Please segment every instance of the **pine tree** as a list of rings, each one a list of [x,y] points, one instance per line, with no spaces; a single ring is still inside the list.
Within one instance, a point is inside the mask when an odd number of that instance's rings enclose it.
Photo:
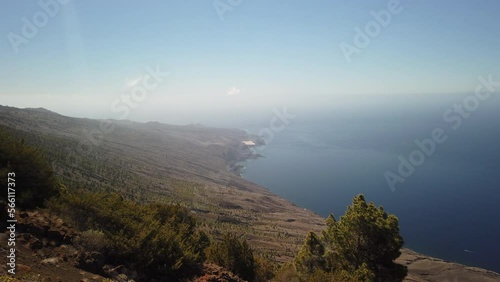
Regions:
[[[363,195],[358,195],[353,200],[352,205],[348,207],[345,215],[341,217],[339,221],[336,222],[332,214],[327,220],[327,228],[323,233],[323,239],[327,244],[326,259],[328,267],[331,271],[336,271],[341,270],[353,273],[365,267],[375,275],[375,281],[402,281],[406,274],[406,267],[399,265],[394,262],[401,254],[400,250],[405,243],[399,233],[399,229],[398,218],[393,215],[389,215],[384,211],[383,207],[377,207],[372,203],[367,204]]]
[[[294,261],[295,266],[298,271],[304,273],[311,274],[318,270],[323,270],[325,266],[324,253],[325,255],[325,249],[319,237],[312,231],[308,233],[308,234],[302,247],[296,257]]]

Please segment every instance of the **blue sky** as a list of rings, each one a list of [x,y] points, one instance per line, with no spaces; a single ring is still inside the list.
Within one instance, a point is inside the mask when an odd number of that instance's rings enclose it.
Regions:
[[[1,56],[0,73],[0,104],[22,107],[45,107],[68,115],[119,118],[119,114],[111,109],[112,103],[137,84],[147,73],[146,68],[158,68],[171,74],[133,108],[127,118],[141,120],[160,120],[168,122],[170,117],[180,113],[229,114],[246,109],[269,108],[282,105],[324,105],[349,97],[363,95],[451,93],[471,91],[475,88],[478,76],[500,75],[499,53],[500,45],[500,1],[422,1],[400,0],[400,13],[391,15],[391,20],[348,62],[339,45],[343,42],[354,46],[355,28],[364,29],[374,18],[371,11],[387,10],[389,1],[296,1],[233,0],[207,1],[186,0],[164,1],[70,1],[64,5],[54,0],[42,0],[41,3],[57,3],[57,10],[31,39],[23,35],[23,16],[33,23],[33,16],[44,11],[38,1],[3,1],[0,13]],[[12,42],[12,33],[24,37],[27,42],[17,44],[17,54]],[[219,17],[214,2],[220,7],[227,5],[232,8]]]

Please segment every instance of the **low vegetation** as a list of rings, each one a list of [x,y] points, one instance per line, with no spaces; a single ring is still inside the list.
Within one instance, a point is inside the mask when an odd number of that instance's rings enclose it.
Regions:
[[[153,278],[167,277],[171,279],[178,279],[186,276],[190,273],[195,273],[197,266],[205,260],[204,250],[209,244],[209,238],[204,232],[196,228],[196,220],[190,215],[188,210],[178,205],[152,204],[145,205],[126,200],[118,194],[80,191],[75,191],[63,194],[49,203],[51,211],[63,216],[64,219],[83,232],[80,243],[84,250],[89,252],[85,259],[87,265],[88,261],[103,265],[126,265],[136,271],[141,275]],[[87,267],[99,269],[91,263]]]

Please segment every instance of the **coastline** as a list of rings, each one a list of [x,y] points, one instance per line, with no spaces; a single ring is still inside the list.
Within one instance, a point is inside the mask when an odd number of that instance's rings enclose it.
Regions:
[[[256,160],[265,156],[256,152],[255,152],[254,148],[260,147],[265,145],[265,141],[260,137],[256,135],[248,134],[247,140],[242,140],[236,143],[232,143],[228,148],[228,152],[226,155],[226,162],[230,172],[242,178],[242,177],[246,168],[244,164],[247,160]]]

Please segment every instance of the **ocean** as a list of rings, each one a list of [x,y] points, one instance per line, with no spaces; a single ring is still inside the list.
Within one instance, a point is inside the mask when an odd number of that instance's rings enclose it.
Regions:
[[[272,122],[274,114],[270,112],[267,120],[253,124],[245,124],[246,130],[251,133],[273,132],[272,138],[267,134],[267,144],[255,150],[266,157],[245,162],[246,168],[243,177],[264,187],[298,205],[313,211],[325,217],[332,212],[337,218],[342,215],[354,196],[362,192],[367,200],[383,206],[385,210],[398,216],[402,235],[405,241],[405,246],[418,252],[446,260],[500,272],[500,193],[500,98],[494,96],[475,105],[469,94],[436,96],[428,95],[401,98],[387,97],[382,98],[340,102],[333,106],[314,110],[295,111],[295,117],[284,124],[276,121]],[[402,174],[398,172],[398,166],[402,163],[401,157],[412,166],[413,170],[403,166]],[[389,171],[397,178],[391,188],[386,178]],[[453,105],[465,105],[464,101],[471,103],[460,112]],[[418,142],[427,146],[419,147]]]

